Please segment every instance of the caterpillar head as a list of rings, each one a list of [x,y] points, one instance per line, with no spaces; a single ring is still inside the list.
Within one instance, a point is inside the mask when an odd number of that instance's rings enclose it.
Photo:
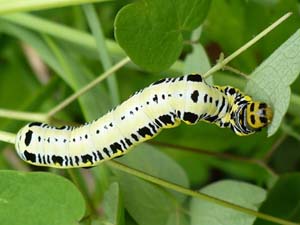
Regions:
[[[236,134],[240,136],[244,136],[252,134],[264,127],[268,126],[272,122],[273,113],[271,107],[265,103],[261,102],[253,101],[251,97],[241,92],[237,89],[229,86],[225,86],[221,87],[216,87],[227,96],[228,103],[231,107],[230,108],[229,116],[223,122],[222,127],[226,127],[228,123],[228,125]]]
[[[238,135],[242,136],[249,135],[256,132],[256,131],[260,131],[262,128],[267,126],[271,123],[273,115],[273,113],[271,107],[265,103],[252,101],[253,100],[249,97],[248,102],[246,99],[246,103],[238,106],[237,110],[232,114],[233,119],[232,128],[234,132]]]
[[[273,113],[271,108],[266,103],[258,102],[250,102],[247,104],[246,113],[246,121],[249,128],[250,129],[255,130],[255,131],[267,126],[272,121]]]

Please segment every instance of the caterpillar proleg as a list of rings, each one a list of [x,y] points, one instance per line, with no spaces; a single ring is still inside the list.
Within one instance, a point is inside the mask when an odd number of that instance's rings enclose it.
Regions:
[[[254,133],[269,124],[272,119],[272,110],[266,103],[253,101],[251,97],[243,94],[238,89],[227,86],[212,86],[207,84],[200,74],[191,74],[179,77],[162,79],[139,91],[117,107],[102,117],[94,121],[78,127],[65,126],[61,127],[54,127],[44,123],[35,122],[28,124],[17,133],[15,145],[18,155],[27,162],[39,166],[44,166],[62,168],[85,167],[94,166],[102,162],[125,154],[136,145],[147,140],[154,138],[162,129],[176,127],[183,121],[188,124],[193,124],[202,121],[213,123],[222,128],[230,128],[238,135],[242,136]]]

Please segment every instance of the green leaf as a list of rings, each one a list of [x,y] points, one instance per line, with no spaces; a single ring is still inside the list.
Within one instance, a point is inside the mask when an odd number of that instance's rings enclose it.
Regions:
[[[285,42],[253,72],[246,88],[246,92],[252,95],[255,99],[264,101],[271,104],[274,112],[273,120],[268,130],[268,135],[271,136],[277,131],[286,112],[289,106],[291,91],[289,86],[298,76],[300,72],[300,30],[299,30]]]
[[[194,44],[196,45],[192,45],[193,49],[192,53],[189,54],[186,58],[184,64],[184,72],[185,74],[194,73],[204,74],[206,72],[211,68],[210,64],[209,59],[205,51],[205,50],[201,44]],[[211,84],[213,83],[212,77],[209,77],[206,81]]]
[[[224,180],[209,185],[202,189],[201,188],[201,192],[230,202],[239,205],[255,210],[258,208],[265,198],[266,194],[265,190],[257,186],[243,182],[239,182],[230,180]],[[227,208],[202,200],[193,198],[191,202],[191,225],[207,224],[212,225],[226,225],[230,224],[247,225],[251,225],[255,219],[255,217]]]
[[[46,225],[50,224],[55,225],[72,225],[77,224],[84,214],[85,210],[85,203],[81,194],[71,182],[59,176],[53,174],[40,172],[28,173],[2,170],[0,173],[0,220],[2,225]]]
[[[205,51],[205,50],[201,44],[194,44],[196,45],[192,45],[193,49],[192,53],[187,56],[185,60],[184,69],[184,73],[187,74],[192,73],[196,73],[203,74],[209,70],[211,66],[210,65],[209,59]]]
[[[160,187],[151,183],[146,182],[129,174],[119,171],[113,170],[118,177],[124,200],[124,204],[129,213],[136,221],[139,225],[165,225],[169,220],[171,215],[174,215],[174,212],[182,213],[182,209],[178,208],[181,202],[185,201],[186,196]],[[134,168],[152,175],[186,187],[188,186],[188,180],[183,170],[173,161],[170,158],[148,145],[144,144],[136,148],[133,152],[118,160],[122,163],[129,165]]]
[[[267,198],[263,203],[259,210],[261,212],[278,217],[292,221],[296,222],[300,222],[300,173],[295,173],[291,174],[287,174],[279,177],[278,181],[276,183],[273,187],[269,192]],[[258,218],[253,225],[275,225],[275,223],[264,221]]]
[[[124,215],[123,204],[122,199],[120,195],[120,191],[119,184],[115,182],[111,184],[106,192],[105,192],[103,201],[103,205],[104,213],[106,217],[106,221],[112,224],[118,225],[120,224],[124,224]]]
[[[154,71],[162,71],[172,65],[178,57],[181,52],[183,44],[183,40],[182,31],[190,31],[198,27],[203,21],[207,13],[210,4],[210,0],[190,0],[182,1],[178,0],[174,1],[168,0],[146,0],[144,1],[138,1],[122,8],[119,12],[115,20],[115,36],[119,44],[126,52],[133,62],[147,70]]]
[[[189,225],[190,223],[187,217],[187,215],[183,214],[180,212],[182,210],[179,206],[178,209],[171,214],[167,223],[165,224],[168,225]]]

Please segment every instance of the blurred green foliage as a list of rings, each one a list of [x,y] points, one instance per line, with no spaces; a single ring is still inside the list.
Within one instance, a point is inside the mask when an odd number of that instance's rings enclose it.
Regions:
[[[31,12],[0,15],[0,108],[40,112],[46,112],[104,71],[103,59],[99,55],[102,49],[95,39],[93,24],[100,23],[106,41],[101,43],[107,47],[109,59],[113,64],[127,55],[137,58],[145,68],[138,67],[131,62],[116,73],[113,86],[106,81],[97,86],[55,116],[64,121],[84,122],[101,116],[114,105],[112,99],[126,99],[133,93],[159,78],[182,74],[190,69],[202,71],[198,64],[205,66],[214,65],[221,52],[228,55],[245,43],[262,30],[288,11],[294,12],[291,17],[252,47],[235,59],[230,65],[245,73],[251,73],[300,27],[299,2],[295,0],[250,0],[204,1],[206,5],[202,8],[194,8],[189,4],[194,12],[189,14],[190,8],[176,0],[176,5],[182,17],[174,18],[174,12],[170,13],[170,9],[160,12],[160,6],[154,9],[155,18],[143,28],[148,19],[142,5],[139,12],[129,13],[122,7],[130,3],[141,4],[141,0],[135,1],[113,1],[97,3],[84,11],[81,6],[72,6],[61,8],[52,8]],[[223,179],[233,179],[251,183],[255,188],[238,194],[241,199],[251,198],[251,194],[261,198],[261,187],[267,191],[267,197],[260,210],[276,216],[299,222],[299,216],[294,215],[280,214],[280,198],[284,198],[286,207],[290,210],[299,210],[294,203],[300,200],[300,192],[298,186],[300,163],[299,138],[300,80],[298,77],[291,87],[291,102],[282,126],[272,137],[267,138],[266,131],[247,137],[238,137],[230,130],[218,128],[214,125],[203,123],[193,126],[182,125],[176,128],[162,132],[154,141],[173,144],[178,147],[154,145],[143,145],[122,158],[121,161],[132,167],[178,184],[197,189]],[[80,223],[85,224],[109,222],[119,224],[190,224],[190,198],[146,182],[123,172],[111,170],[103,164],[88,171],[75,169],[72,173],[50,170],[73,180],[82,193],[87,203],[85,218]],[[24,209],[22,196],[13,191],[3,192],[5,188],[28,184],[19,178],[21,173],[17,172],[8,180],[6,172],[0,175],[0,203],[0,218],[2,222],[5,218],[3,209],[7,195],[17,196],[15,204],[19,204]],[[35,171],[42,169],[29,166],[17,159],[13,147],[1,143],[0,168],[14,170],[23,169]],[[240,76],[226,71],[220,71],[213,78],[215,84],[230,85],[243,89],[248,82]],[[152,49],[153,40],[158,41],[158,34],[176,29],[176,44],[167,39],[159,48],[140,59],[141,50]],[[133,32],[141,31],[140,35],[144,36],[145,46],[136,46],[131,33],[114,34],[114,29],[124,25]],[[0,130],[17,132],[24,122],[0,118]],[[62,178],[43,174],[45,181],[55,186],[61,192],[77,194],[77,190],[67,187],[57,187]],[[40,79],[40,73],[30,60],[39,58],[47,68],[45,77],[50,80],[44,85]],[[57,195],[42,189],[34,192],[34,198],[49,203],[51,199],[44,199],[45,195]],[[231,184],[222,186],[221,194],[226,200],[226,193],[232,191]],[[35,178],[24,190],[37,188],[40,182]],[[144,32],[153,24],[159,28],[159,33]],[[88,22],[87,16],[94,8],[99,19],[93,18]],[[191,39],[194,29],[202,24],[196,39]],[[163,45],[168,49],[161,58],[156,57]],[[28,55],[28,48],[35,49],[37,56]],[[22,173],[23,178],[31,181],[31,173]],[[120,9],[125,14],[126,20],[119,14],[116,22],[116,16]],[[67,221],[66,212],[60,215],[66,219],[63,224],[75,224]],[[37,208],[33,212],[43,216],[44,212]],[[157,71],[165,68],[160,72],[146,72],[144,68]],[[184,16],[189,19],[187,24],[181,21]],[[130,25],[138,20],[140,27]],[[122,49],[114,39],[115,35],[120,42]],[[292,196],[281,195],[291,191]],[[228,212],[217,209],[221,215]],[[79,207],[73,204],[68,210]],[[210,194],[220,195],[219,190]],[[80,213],[71,219],[79,219]],[[203,1],[189,1],[196,4]],[[162,29],[161,24],[169,25]],[[158,58],[161,65],[155,63]],[[190,151],[187,147],[191,147],[195,151]],[[199,204],[199,208],[207,206]],[[27,199],[28,204],[34,203]],[[197,43],[191,45],[191,40]],[[252,220],[246,224],[253,224]],[[255,224],[262,224],[259,220]],[[191,59],[194,53],[196,58]],[[199,213],[193,209],[194,214]],[[176,60],[174,65],[168,68]]]

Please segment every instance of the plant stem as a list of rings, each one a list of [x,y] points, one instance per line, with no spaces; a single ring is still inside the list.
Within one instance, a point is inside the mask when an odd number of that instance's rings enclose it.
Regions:
[[[46,121],[47,117],[47,115],[43,113],[37,113],[29,112],[19,111],[3,109],[0,109],[0,117],[8,118],[13,119],[28,121],[35,121],[42,122]]]
[[[202,149],[172,144],[170,143],[165,143],[151,140],[150,143],[154,145],[163,147],[172,148],[177,150],[181,150],[195,153],[201,155],[206,155],[217,158],[235,161],[244,162],[249,164],[256,165],[267,171],[270,175],[275,176],[277,176],[275,172],[263,161],[261,159],[249,158],[241,156],[239,156],[224,152],[214,152]]]
[[[8,143],[15,144],[15,139],[16,135],[12,133],[3,131],[0,131],[0,141],[6,142]]]
[[[245,79],[249,80],[250,79],[249,75],[246,74],[240,71],[239,70],[227,65],[224,65],[223,69],[229,71],[233,73],[241,76]]]
[[[277,139],[275,143],[271,146],[270,150],[267,151],[263,158],[263,160],[265,163],[269,163],[267,162],[269,161],[271,157],[281,144],[285,141],[288,136],[287,134],[284,134],[282,135],[278,138]]]
[[[221,69],[232,60],[246,50],[251,46],[253,45],[259,40],[271,31],[289,17],[293,13],[289,12],[287,13],[272,24],[256,36],[244,45],[230,55],[224,59],[220,61],[202,76],[206,77],[205,78],[211,75],[217,71]]]
[[[293,222],[278,218],[249,209],[214,197],[207,195],[203,193],[191,190],[175,184],[156,177],[150,175],[135,169],[130,168],[125,165],[112,160],[105,163],[111,167],[133,175],[163,187],[165,187],[190,196],[203,200],[223,206],[227,208],[230,208],[243,213],[250,215],[272,222],[279,224],[286,225],[299,225]]]
[[[59,111],[61,110],[75,100],[80,96],[89,90],[97,84],[119,69],[131,60],[127,57],[126,58],[122,60],[116,64],[108,70],[102,74],[97,78],[67,98],[47,113],[47,117],[49,118],[51,117]]]
[[[52,8],[59,7],[74,5],[86,3],[99,2],[109,1],[107,0],[50,0],[52,1],[30,0],[23,1],[15,0],[7,0],[1,2],[0,13],[1,14],[10,13],[14,13],[24,11],[31,11],[35,10],[48,9]]]

